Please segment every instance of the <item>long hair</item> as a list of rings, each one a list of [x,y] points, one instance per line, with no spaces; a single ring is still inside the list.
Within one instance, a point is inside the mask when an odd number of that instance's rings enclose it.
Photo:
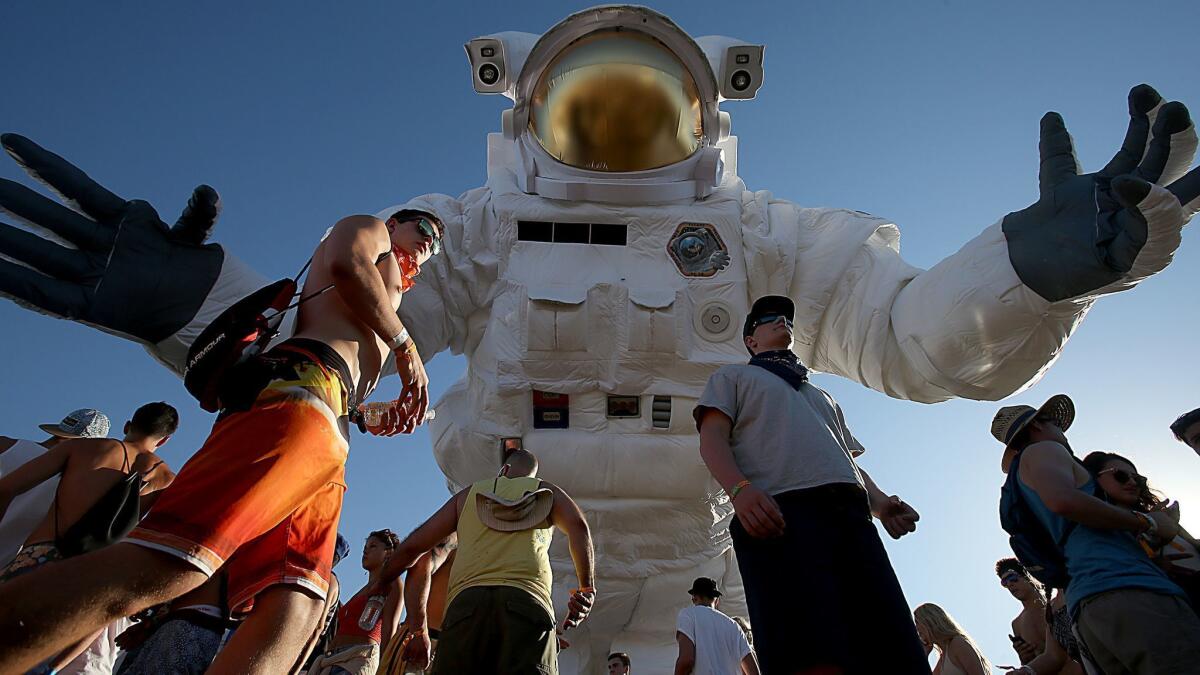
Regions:
[[[914,611],[914,619],[928,630],[935,645],[948,644],[956,637],[961,637],[967,642],[978,656],[985,667],[985,672],[992,672],[992,666],[974,641],[961,625],[956,622],[944,609],[934,603],[926,603],[917,607]],[[939,651],[943,650],[939,646]]]
[[[1093,476],[1097,478],[1108,462],[1119,461],[1127,463],[1133,470],[1135,474],[1139,473],[1135,465],[1127,458],[1119,454],[1101,451],[1095,451],[1088,454],[1082,461],[1084,465]],[[1160,493],[1150,488],[1147,479],[1137,479],[1139,491],[1137,507],[1143,511],[1150,511],[1159,509],[1167,501]]]

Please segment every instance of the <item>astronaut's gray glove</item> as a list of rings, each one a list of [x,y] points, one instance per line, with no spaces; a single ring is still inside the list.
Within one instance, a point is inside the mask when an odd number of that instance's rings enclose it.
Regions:
[[[1023,283],[1050,302],[1087,295],[1123,280],[1135,281],[1163,269],[1178,243],[1181,229],[1195,212],[1200,190],[1200,167],[1180,176],[1190,165],[1196,146],[1196,133],[1185,105],[1177,102],[1165,103],[1150,85],[1138,85],[1129,94],[1130,123],[1123,146],[1100,172],[1080,175],[1070,137],[1059,113],[1047,113],[1041,120],[1039,200],[1026,209],[1006,215],[1002,224],[1012,265]],[[1138,258],[1148,240],[1163,242],[1152,261],[1143,264]],[[1157,109],[1151,138],[1150,114]]]
[[[219,214],[220,204],[216,191],[205,185],[197,187],[175,226],[168,228],[151,205],[141,200],[124,200],[100,185],[71,163],[17,134],[4,134],[0,139],[5,150],[31,174],[80,209],[77,213],[15,182],[0,179],[0,208],[58,235],[78,248],[72,249],[8,224],[0,223],[0,253],[29,267],[0,259],[0,292],[21,303],[58,317],[81,321],[152,344],[175,334],[196,315],[219,276],[225,256],[222,246],[205,243]]]

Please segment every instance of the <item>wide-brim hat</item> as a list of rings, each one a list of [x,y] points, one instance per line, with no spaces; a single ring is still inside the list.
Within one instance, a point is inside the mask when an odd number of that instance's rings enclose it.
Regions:
[[[512,532],[534,528],[545,522],[549,516],[554,502],[553,492],[547,488],[540,488],[532,492],[528,492],[516,499],[509,499],[493,493],[480,492],[476,494],[476,512],[480,522],[490,529],[503,532]]]
[[[1058,394],[1047,400],[1041,407],[1036,409],[1027,405],[1007,406],[1000,409],[994,417],[991,427],[991,433],[999,441],[1008,447],[1024,428],[1039,416],[1051,416],[1064,432],[1072,425],[1076,413],[1073,401],[1066,394]]]

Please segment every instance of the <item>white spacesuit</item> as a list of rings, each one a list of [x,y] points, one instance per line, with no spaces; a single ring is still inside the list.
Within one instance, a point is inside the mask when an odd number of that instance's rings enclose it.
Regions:
[[[1200,191],[1195,171],[1167,190],[1190,166],[1196,137],[1185,110],[1168,121],[1161,99],[1131,106],[1131,137],[1105,173],[1079,176],[1054,163],[1062,120],[1043,119],[1043,192],[1059,181],[1095,207],[1085,219],[1038,204],[994,224],[931,270],[916,269],[899,258],[897,226],[859,211],[804,207],[747,189],[737,174],[737,143],[719,101],[752,97],[762,82],[763,47],[718,37],[693,39],[662,14],[640,7],[608,6],[575,13],[542,35],[503,32],[467,44],[476,91],[512,97],[515,106],[503,113],[502,132],[488,135],[488,184],[455,198],[430,194],[379,212],[382,218],[403,207],[434,212],[447,224],[446,253],[429,261],[399,311],[426,360],[445,349],[468,355],[468,373],[435,405],[434,450],[452,490],[493,473],[503,437],[517,437],[541,459],[542,475],[564,488],[586,511],[597,547],[598,601],[589,621],[566,636],[573,646],[562,654],[562,672],[599,672],[609,651],[630,652],[640,672],[666,672],[674,658],[674,617],[694,576],[719,579],[727,613],[746,614],[726,528],[733,509],[700,460],[692,407],[713,370],[748,358],[738,327],[755,297],[783,293],[796,301],[795,351],[810,368],[847,377],[894,397],[929,403],[957,397],[995,400],[1038,380],[1098,296],[1124,289],[1167,266]],[[138,338],[163,362],[177,369],[194,337],[224,307],[261,285],[261,278],[227,254],[215,259],[207,294],[168,335],[134,332],[137,323],[97,309],[72,311],[0,274],[0,291],[44,310]],[[552,549],[559,603],[575,583],[564,543]],[[1085,239],[1077,265],[1065,248],[1070,237]],[[1137,168],[1138,180],[1110,181]],[[1038,240],[1055,228],[1069,235]]]

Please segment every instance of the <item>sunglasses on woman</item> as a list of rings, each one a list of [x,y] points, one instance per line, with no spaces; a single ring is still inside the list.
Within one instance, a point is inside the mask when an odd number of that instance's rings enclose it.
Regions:
[[[1132,474],[1122,469],[1112,468],[1099,471],[1099,474],[1111,473],[1114,480],[1121,484],[1129,484],[1140,485],[1144,483],[1146,479],[1142,476],[1135,473]]]

